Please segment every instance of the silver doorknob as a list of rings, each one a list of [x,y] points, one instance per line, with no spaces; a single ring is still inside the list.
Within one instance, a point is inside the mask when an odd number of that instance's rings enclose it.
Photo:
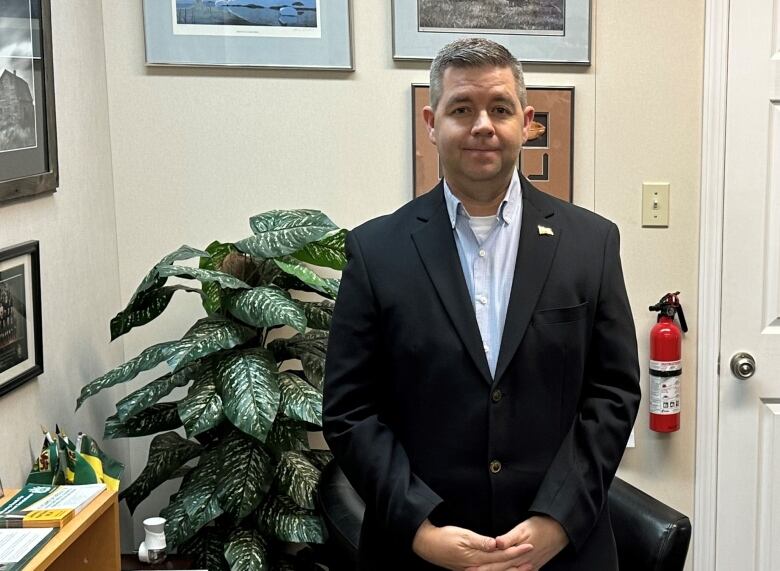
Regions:
[[[749,353],[741,352],[734,354],[729,365],[734,376],[742,380],[746,380],[753,376],[756,370],[756,364],[754,358]]]

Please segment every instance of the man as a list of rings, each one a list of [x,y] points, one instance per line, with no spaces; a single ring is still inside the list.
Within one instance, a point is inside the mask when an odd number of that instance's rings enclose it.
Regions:
[[[640,398],[635,333],[621,269],[617,227],[605,219],[539,192],[517,173],[517,159],[532,119],[519,64],[504,47],[484,39],[463,39],[442,48],[431,67],[431,104],[422,114],[442,160],[444,178],[436,188],[393,213],[359,226],[347,238],[348,258],[330,330],[324,399],[324,434],[347,477],[367,504],[360,544],[361,569],[407,571],[444,568],[458,571],[617,570],[617,558],[607,505],[607,493],[634,421]]]

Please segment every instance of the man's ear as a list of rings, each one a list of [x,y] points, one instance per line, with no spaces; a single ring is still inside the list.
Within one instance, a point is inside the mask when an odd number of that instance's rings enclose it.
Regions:
[[[530,125],[533,120],[535,111],[532,106],[527,106],[523,111],[524,118],[523,133],[523,145],[527,142],[528,138]]]
[[[436,138],[434,126],[435,116],[434,110],[429,106],[425,106],[422,111],[422,115],[428,132],[428,136],[431,142],[436,146]]]

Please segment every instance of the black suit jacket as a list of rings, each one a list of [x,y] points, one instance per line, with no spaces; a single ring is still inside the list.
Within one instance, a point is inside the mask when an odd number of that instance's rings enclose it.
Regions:
[[[491,377],[446,210],[442,185],[391,214],[369,221],[348,234],[348,258],[331,325],[324,393],[324,434],[340,465],[367,505],[359,549],[363,570],[434,569],[411,552],[413,536],[426,517],[437,525],[455,524],[489,536],[501,535],[531,515],[547,514],[562,524],[571,543],[543,569],[603,571],[617,569],[614,541],[606,505],[607,493],[634,422],[640,398],[636,338],[619,258],[619,237],[616,225],[590,212],[546,195],[522,179],[523,209],[520,243],[495,378]],[[501,463],[498,472],[490,469],[493,460]]]

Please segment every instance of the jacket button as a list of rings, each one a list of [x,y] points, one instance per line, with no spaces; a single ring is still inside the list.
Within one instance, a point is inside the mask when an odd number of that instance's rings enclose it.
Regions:
[[[489,468],[492,473],[495,474],[499,473],[502,467],[501,462],[497,460],[494,460],[490,462]]]
[[[501,391],[502,390],[497,389],[492,392],[492,393],[491,397],[493,402],[497,403],[502,399],[503,395]]]

